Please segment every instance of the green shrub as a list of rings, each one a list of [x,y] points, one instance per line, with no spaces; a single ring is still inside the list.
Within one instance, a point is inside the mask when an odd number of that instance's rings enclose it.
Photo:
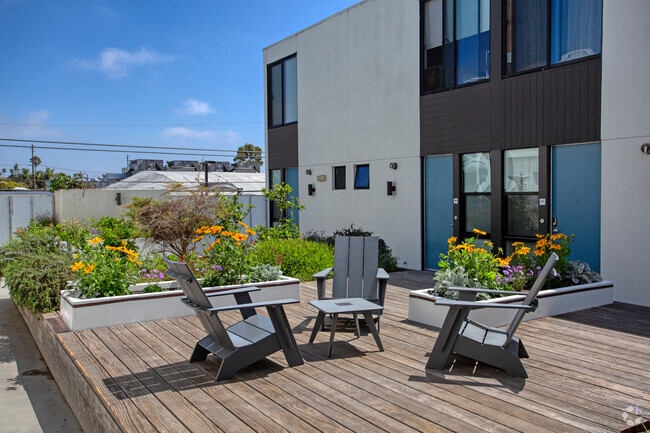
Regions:
[[[137,236],[138,232],[133,221],[129,219],[105,216],[97,220],[89,218],[92,227],[97,230],[99,235],[104,241],[104,245],[118,247],[122,245],[122,240],[126,240],[128,248],[134,249],[135,243],[133,239]]]
[[[392,251],[383,239],[379,237],[379,249],[378,266],[388,272],[393,272],[397,270],[397,266],[398,258],[393,256]],[[336,231],[327,239],[327,243],[332,246],[335,244],[335,236],[372,236],[373,232],[366,231],[359,227],[355,228],[353,224],[348,228],[344,228]],[[309,235],[316,239],[321,238],[317,231]]]
[[[266,264],[274,266],[280,266],[283,274],[292,277],[305,281],[312,280],[312,275],[326,268],[333,266],[334,257],[333,254],[333,248],[325,244],[307,241],[302,239],[268,239],[257,243],[251,253],[251,259],[253,264]]]
[[[46,312],[55,310],[59,308],[60,291],[65,289],[71,277],[71,271],[69,267],[73,260],[72,252],[64,244],[56,240],[56,230],[52,227],[31,226],[19,231],[0,248],[0,276],[5,277],[5,283],[9,289],[10,295],[16,304],[25,306],[33,312]]]

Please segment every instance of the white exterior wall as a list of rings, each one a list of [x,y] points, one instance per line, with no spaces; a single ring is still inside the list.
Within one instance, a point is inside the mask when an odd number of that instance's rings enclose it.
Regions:
[[[601,269],[603,277],[615,283],[615,301],[625,302],[650,306],[650,280],[647,268],[650,255],[650,168],[650,155],[641,154],[640,145],[650,142],[650,28],[647,21],[650,16],[650,2],[646,0],[604,0],[603,11],[602,80],[602,172]]]
[[[306,207],[300,218],[300,231],[324,230],[326,234],[353,224],[384,238],[404,268],[421,269],[421,195],[419,116],[419,0],[372,0],[358,4],[266,49],[263,56],[265,65],[297,52],[298,84],[298,128],[300,200]],[[370,190],[353,190],[355,164],[370,164]],[[346,190],[334,190],[332,166],[347,165]],[[386,181],[393,181],[397,187],[395,195],[387,196]],[[314,184],[316,191],[314,196],[307,196],[307,184]],[[397,170],[389,169],[390,162],[397,162]],[[318,174],[327,176],[324,182],[317,181]],[[312,170],[311,176],[305,173],[306,168]]]

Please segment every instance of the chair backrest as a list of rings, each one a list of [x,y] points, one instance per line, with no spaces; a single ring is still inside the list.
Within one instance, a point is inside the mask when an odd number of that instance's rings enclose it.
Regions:
[[[352,237],[337,236],[335,240],[335,253],[332,298],[344,298],[361,297],[367,299],[377,299],[377,281],[379,238],[375,237],[351,236]]]
[[[531,305],[535,299],[551,273],[554,271],[554,267],[560,258],[553,251],[542,270],[540,272],[538,276],[521,305]],[[507,338],[504,346],[508,344],[512,339],[517,328],[521,322],[524,315],[529,311],[523,310],[518,310],[507,331]]]
[[[165,258],[164,259],[169,269],[165,273],[172,278],[177,279],[178,283],[190,302],[202,309],[208,309],[212,307],[211,303],[186,263],[172,261]],[[209,313],[195,310],[198,317],[206,331],[213,341],[218,342],[224,347],[234,350],[235,348],[222,323],[217,315],[210,315]]]

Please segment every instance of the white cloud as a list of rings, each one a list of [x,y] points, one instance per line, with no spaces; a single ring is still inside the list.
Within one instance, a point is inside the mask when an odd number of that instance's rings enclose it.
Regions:
[[[164,129],[159,135],[163,137],[174,138],[184,138],[204,140],[211,140],[230,143],[234,142],[241,141],[241,137],[239,133],[235,131],[221,130],[213,131],[215,130],[198,130],[182,127],[170,127]]]
[[[177,111],[181,114],[198,115],[205,115],[210,114],[216,112],[208,103],[194,99],[189,99],[184,102],[182,108]]]
[[[78,60],[71,62],[76,66],[83,69],[97,70],[105,74],[112,79],[117,79],[125,77],[130,74],[133,69],[144,66],[170,62],[174,60],[174,56],[157,53],[155,50],[149,50],[145,48],[141,48],[132,52],[116,48],[105,48],[96,59],[88,60]]]

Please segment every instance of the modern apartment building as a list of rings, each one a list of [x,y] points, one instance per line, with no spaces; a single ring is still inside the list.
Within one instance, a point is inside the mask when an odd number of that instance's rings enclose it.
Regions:
[[[288,182],[306,206],[299,219],[300,229],[332,231],[352,224],[371,230],[385,239],[406,269],[435,269],[450,236],[470,237],[474,228],[482,229],[497,247],[509,251],[513,242],[535,243],[535,234],[558,231],[576,236],[571,258],[585,261],[615,283],[617,300],[650,306],[650,281],[644,273],[650,252],[650,154],[644,153],[650,140],[650,4],[645,0],[365,0],[264,50],[267,171],[269,184]]]

